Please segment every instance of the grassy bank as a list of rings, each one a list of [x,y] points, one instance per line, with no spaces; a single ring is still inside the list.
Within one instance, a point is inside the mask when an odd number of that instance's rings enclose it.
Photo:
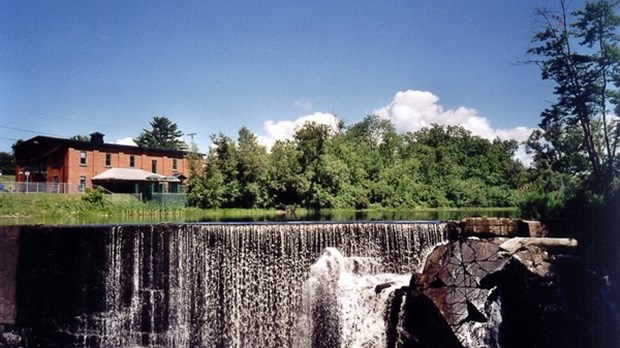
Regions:
[[[294,220],[321,221],[380,220],[455,220],[470,216],[487,216],[514,217],[517,211],[512,208],[472,208],[450,209],[384,209],[378,208],[360,211],[350,210],[331,210],[311,211],[299,208],[293,213],[280,211],[273,209],[204,209],[158,205],[153,203],[144,203],[134,199],[111,200],[106,194],[102,201],[93,203],[83,200],[84,194],[0,193],[0,224],[79,224],[189,222],[263,221]]]
[[[152,204],[146,204],[136,200],[115,200],[113,203],[108,197],[99,203],[90,203],[83,200],[83,194],[73,194],[17,193],[0,193],[0,216],[4,218],[11,217],[68,217],[88,215],[92,214],[109,215],[145,215],[169,213],[172,214],[177,214],[184,211],[184,208],[179,208],[160,206]]]
[[[6,225],[17,224],[71,224],[94,223],[136,223],[220,221],[263,221],[277,219],[281,214],[274,209],[269,210],[257,209],[236,209],[204,210],[196,208],[161,205],[154,203],[144,203],[135,199],[121,199],[117,197],[105,195],[103,201],[91,202],[83,200],[84,194],[6,193],[0,193],[0,224]],[[306,213],[302,210],[302,214]]]

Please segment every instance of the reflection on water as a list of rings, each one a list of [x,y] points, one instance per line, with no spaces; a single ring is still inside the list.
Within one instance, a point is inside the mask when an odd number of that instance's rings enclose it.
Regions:
[[[461,209],[459,210],[389,210],[357,211],[325,210],[310,212],[280,214],[273,211],[266,211],[262,213],[255,211],[248,211],[247,215],[237,210],[233,211],[219,211],[215,214],[211,211],[207,211],[203,214],[198,213],[191,214],[128,216],[114,216],[94,215],[78,217],[20,218],[0,218],[0,225],[31,225],[35,224],[58,225],[124,224],[180,223],[221,222],[245,222],[310,221],[434,221],[459,220],[469,217],[492,217],[517,218],[517,211],[513,209]]]
[[[498,217],[513,218],[517,217],[517,210],[475,209],[467,209],[465,210],[436,210],[432,211],[416,210],[367,211],[327,211],[316,214],[311,214],[301,219],[303,220],[330,221],[419,221],[452,220],[458,220],[470,217]]]

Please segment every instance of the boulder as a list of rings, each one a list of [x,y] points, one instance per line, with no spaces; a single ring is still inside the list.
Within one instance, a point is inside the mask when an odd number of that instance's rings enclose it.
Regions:
[[[581,287],[570,284],[571,278],[566,275],[567,263],[580,270],[573,255],[578,242],[573,239],[545,238],[464,237],[439,245],[429,254],[422,273],[413,275],[406,299],[404,320],[400,347],[431,347],[435,346],[454,347],[539,347],[586,346],[577,329],[580,307],[577,300],[582,292]],[[574,331],[564,332],[566,328],[575,328]]]

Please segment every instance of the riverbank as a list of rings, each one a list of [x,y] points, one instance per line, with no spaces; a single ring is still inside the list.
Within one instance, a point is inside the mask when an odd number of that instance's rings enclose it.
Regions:
[[[207,210],[189,207],[170,206],[153,203],[146,203],[129,199],[112,201],[107,195],[101,202],[88,202],[82,199],[83,194],[0,193],[0,225],[65,224],[149,223],[172,222],[219,222],[242,221],[254,222],[267,221],[289,221],[300,220],[305,221],[400,220],[456,220],[471,216],[516,217],[517,213],[516,208],[404,209],[388,209],[376,208],[358,211],[354,210],[327,210],[315,211],[299,208],[292,212],[273,209],[211,209]]]

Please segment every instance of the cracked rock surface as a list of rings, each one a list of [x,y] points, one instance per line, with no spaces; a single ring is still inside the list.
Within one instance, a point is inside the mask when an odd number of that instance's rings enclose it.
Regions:
[[[565,268],[578,267],[570,255],[577,245],[575,239],[543,238],[517,238],[495,237],[485,238],[461,236],[456,239],[436,247],[428,257],[422,273],[413,276],[407,293],[402,337],[394,347],[550,347],[579,346],[565,330],[577,325],[580,313],[578,306],[572,307],[581,294],[581,287],[572,287],[567,282],[572,278],[566,275]],[[561,337],[554,336],[561,333]]]

